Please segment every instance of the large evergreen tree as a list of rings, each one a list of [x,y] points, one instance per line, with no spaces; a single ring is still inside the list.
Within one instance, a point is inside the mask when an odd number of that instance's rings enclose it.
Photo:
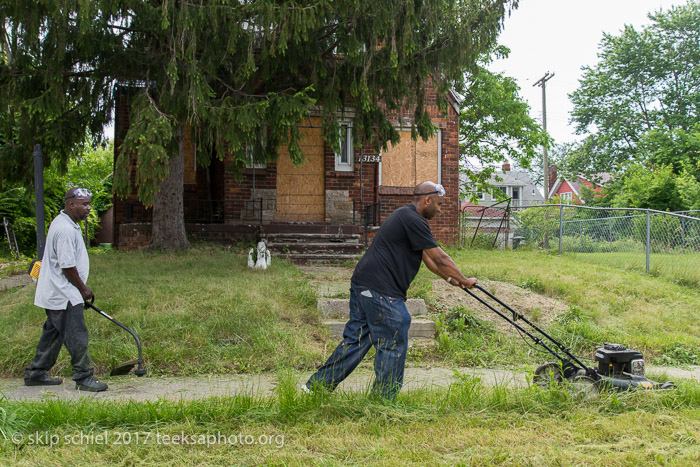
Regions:
[[[492,45],[508,9],[517,6],[518,0],[447,0],[406,1],[318,0],[307,2],[276,0],[200,0],[196,2],[141,0],[53,1],[16,0],[0,7],[6,34],[2,46],[5,59],[0,74],[0,99],[16,113],[3,124],[2,138],[18,148],[11,160],[27,166],[27,153],[43,129],[58,146],[66,133],[66,143],[78,144],[88,131],[96,132],[110,109],[109,93],[116,82],[139,89],[132,100],[131,123],[117,162],[115,186],[121,194],[129,192],[129,154],[136,153],[138,196],[143,201],[154,206],[153,245],[168,248],[187,247],[182,210],[183,136],[189,127],[197,130],[200,161],[206,163],[206,156],[230,154],[244,162],[247,148],[254,148],[257,159],[273,159],[279,146],[288,144],[290,157],[296,162],[302,161],[297,123],[307,116],[311,105],[320,106],[326,138],[336,147],[339,115],[347,108],[353,108],[355,142],[363,139],[379,146],[399,138],[387,116],[401,108],[414,109],[414,136],[428,137],[433,131],[425,105],[426,90],[431,82],[437,87],[440,105],[446,110],[446,94],[450,87],[463,92],[465,71],[473,70],[477,57]],[[70,155],[70,144],[56,154]],[[12,90],[22,85],[27,87],[23,95]],[[67,118],[65,130],[54,123]],[[34,119],[28,126],[19,122]]]

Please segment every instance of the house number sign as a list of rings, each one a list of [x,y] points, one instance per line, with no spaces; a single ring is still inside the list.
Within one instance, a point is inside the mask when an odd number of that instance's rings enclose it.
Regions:
[[[363,155],[362,158],[362,162],[369,163],[377,163],[381,162],[381,155]]]

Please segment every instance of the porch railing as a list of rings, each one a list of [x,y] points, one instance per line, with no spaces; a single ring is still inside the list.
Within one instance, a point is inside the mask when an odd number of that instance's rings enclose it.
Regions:
[[[369,204],[364,206],[364,238],[365,248],[368,244],[368,236],[369,226],[377,226],[381,224],[381,202]]]
[[[183,203],[184,213],[184,218],[186,223],[198,223],[215,224],[224,222],[223,200],[186,199]],[[153,217],[153,209],[145,206],[140,202],[135,200],[126,200],[126,222],[151,222]]]

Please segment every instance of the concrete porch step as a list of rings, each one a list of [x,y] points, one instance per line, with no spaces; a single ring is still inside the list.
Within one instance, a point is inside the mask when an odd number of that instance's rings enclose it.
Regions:
[[[271,251],[280,253],[319,254],[341,253],[342,254],[357,254],[361,253],[363,246],[357,243],[333,242],[324,242],[304,243],[295,241],[289,242],[276,242],[268,242],[268,247]]]
[[[310,263],[317,264],[335,264],[347,261],[352,262],[356,262],[361,258],[361,254],[350,254],[328,253],[313,253],[305,254],[299,253],[295,254],[291,253],[275,253],[275,257],[289,260],[296,264],[306,264]]]
[[[408,335],[409,339],[433,339],[435,335],[435,324],[432,320],[424,319],[413,319],[410,326]],[[343,320],[325,320],[324,323],[330,330],[333,337],[342,337],[343,330],[347,321]]]
[[[283,232],[277,232],[275,233],[270,233],[266,235],[268,242],[301,243],[317,242],[326,243],[354,243],[359,244],[360,236],[359,234],[345,234],[323,233],[305,233]]]
[[[324,318],[349,318],[349,299],[319,299],[317,302],[317,309],[319,309]],[[411,316],[423,315],[427,314],[427,307],[423,299],[408,299],[406,302],[406,306],[408,311]],[[349,289],[349,284],[346,288]]]

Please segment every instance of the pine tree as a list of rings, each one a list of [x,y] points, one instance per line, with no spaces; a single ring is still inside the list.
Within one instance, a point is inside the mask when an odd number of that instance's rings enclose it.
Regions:
[[[303,161],[296,124],[308,116],[310,106],[319,106],[326,139],[336,149],[340,115],[352,108],[354,141],[366,141],[378,147],[399,139],[388,115],[399,109],[414,109],[413,136],[426,138],[434,132],[425,104],[428,85],[437,87],[439,105],[446,110],[448,89],[463,90],[465,71],[473,70],[478,56],[492,45],[508,9],[517,7],[517,0],[382,0],[370,2],[359,0],[276,1],[272,0],[139,0],[55,1],[36,9],[33,0],[16,0],[12,5],[0,7],[5,24],[4,61],[0,74],[0,98],[16,112],[3,126],[2,137],[24,152],[37,140],[40,125],[31,125],[26,136],[16,127],[18,119],[37,119],[45,129],[60,118],[68,118],[75,128],[48,128],[47,139],[59,145],[64,130],[73,138],[65,140],[74,145],[104,123],[112,104],[108,94],[116,83],[134,87],[129,130],[120,149],[114,185],[120,195],[130,192],[130,154],[136,154],[138,199],[154,206],[153,246],[168,248],[187,248],[182,202],[183,182],[183,137],[188,128],[197,129],[198,161],[206,165],[208,156],[230,154],[239,161],[247,160],[246,148],[253,148],[256,160],[274,160],[278,146],[286,145],[295,164]],[[19,96],[12,90],[24,82],[31,89]],[[69,158],[70,146],[56,153]],[[71,111],[82,119],[70,120]]]

